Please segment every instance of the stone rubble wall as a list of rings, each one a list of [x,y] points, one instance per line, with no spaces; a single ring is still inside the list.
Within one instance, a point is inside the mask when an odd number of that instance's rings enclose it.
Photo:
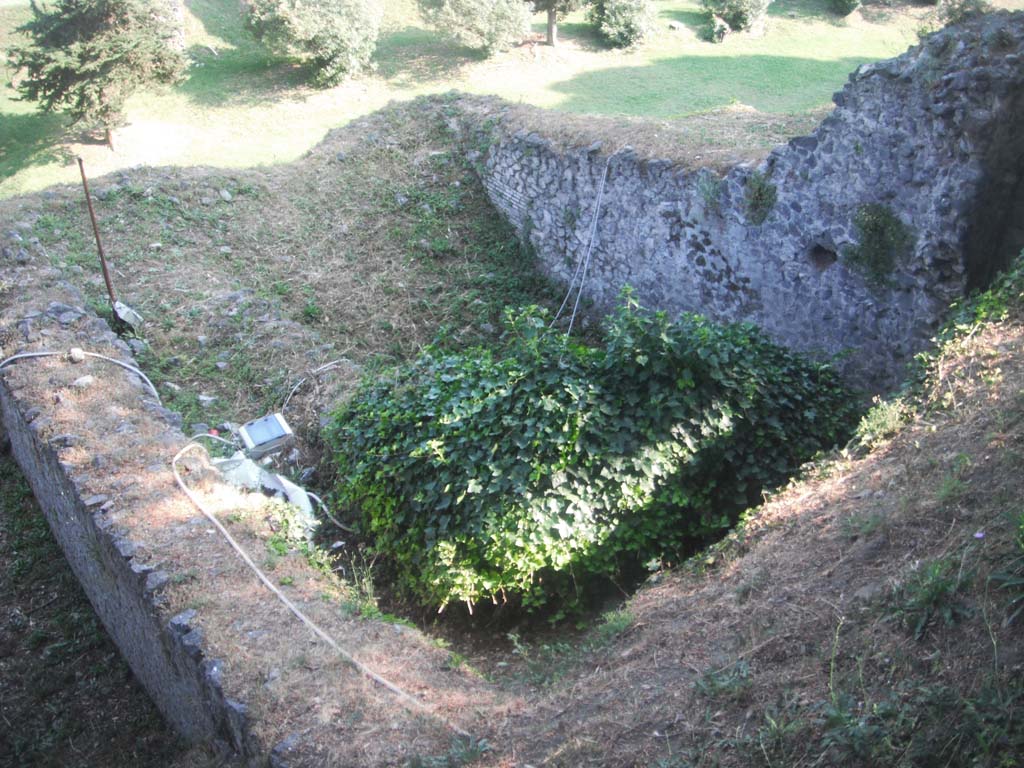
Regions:
[[[607,166],[607,181],[584,292],[603,311],[613,305],[623,285],[630,284],[646,306],[674,312],[699,312],[719,322],[751,321],[779,343],[823,359],[833,357],[850,381],[869,391],[883,391],[899,381],[907,360],[928,344],[951,301],[990,279],[1024,244],[1024,233],[1013,231],[1012,201],[1024,197],[1024,13],[1002,13],[934,34],[899,58],[860,67],[834,99],[836,108],[811,135],[794,139],[771,153],[757,168],[738,164],[722,176],[707,168],[690,169],[666,160],[645,159],[629,147],[612,153],[600,145],[565,150],[548,138],[518,128],[512,120],[464,112],[453,120],[495,206],[535,250],[544,271],[568,284],[585,252],[600,180]],[[908,228],[914,245],[884,281],[871,280],[847,258],[848,249],[859,244],[853,218],[867,204],[885,205]],[[761,225],[750,222],[747,190],[758,175],[774,187],[778,197]]]
[[[258,750],[249,735],[245,705],[226,697],[221,684],[222,661],[206,656],[202,631],[193,626],[197,613],[191,609],[168,618],[161,609],[161,592],[170,579],[164,571],[136,560],[138,546],[114,521],[119,512],[116,493],[97,494],[84,487],[85,477],[61,455],[79,445],[83,438],[77,434],[51,435],[51,419],[32,395],[24,396],[14,367],[36,365],[30,360],[15,363],[0,376],[0,444],[6,439],[72,569],[108,633],[166,720],[189,742],[215,745],[222,754],[254,758]],[[72,297],[69,304],[54,301],[42,311],[27,313],[17,332],[31,335],[34,327],[60,325],[45,329],[49,347],[58,351],[81,345],[134,364],[126,344],[117,338],[100,318],[91,315]],[[169,446],[181,443],[180,418],[140,394],[138,419],[146,419],[155,431],[152,442]],[[74,323],[80,326],[87,320],[86,330],[74,335],[58,328]]]

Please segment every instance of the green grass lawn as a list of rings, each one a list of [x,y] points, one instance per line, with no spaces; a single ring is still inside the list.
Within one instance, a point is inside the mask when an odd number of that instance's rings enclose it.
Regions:
[[[179,86],[136,95],[128,104],[128,124],[116,133],[117,153],[68,130],[62,117],[39,114],[5,85],[0,92],[0,198],[76,179],[73,155],[83,155],[92,176],[133,165],[207,165],[237,167],[290,162],[318,142],[329,129],[382,106],[391,100],[457,89],[570,112],[672,119],[733,104],[745,104],[765,112],[794,114],[822,106],[858,64],[898,54],[915,41],[922,8],[885,12],[875,5],[849,20],[839,20],[822,10],[826,0],[776,0],[767,34],[758,39],[735,34],[718,46],[698,41],[695,31],[700,22],[698,0],[656,0],[661,28],[650,44],[634,51],[604,50],[578,11],[561,26],[563,45],[556,50],[543,45],[543,20],[536,18],[534,40],[490,60],[448,42],[423,25],[413,0],[389,0],[375,71],[328,90],[315,90],[303,85],[303,73],[292,64],[272,59],[243,33],[236,0],[188,0],[187,37],[192,65],[188,79]],[[29,17],[28,0],[0,0],[0,47],[18,39],[12,30]],[[681,32],[667,29],[673,19],[685,25]],[[3,69],[0,79],[6,85],[14,73]],[[1024,7],[1024,0],[1004,0],[1004,4]]]

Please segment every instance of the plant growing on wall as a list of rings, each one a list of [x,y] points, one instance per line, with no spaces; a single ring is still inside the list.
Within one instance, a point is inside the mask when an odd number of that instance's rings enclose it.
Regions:
[[[776,188],[767,179],[764,174],[755,171],[748,178],[745,189],[746,217],[751,224],[759,225],[764,222],[776,202],[777,196]]]
[[[893,212],[889,207],[878,203],[860,205],[854,216],[853,223],[858,243],[842,250],[846,261],[876,287],[884,286],[889,280],[899,260],[905,257],[913,247],[914,237],[910,230]]]
[[[765,487],[779,482],[810,456],[844,438],[855,409],[830,368],[807,362],[769,342],[749,325],[719,326],[692,314],[671,323],[663,313],[645,313],[629,295],[607,325],[604,345],[596,349],[547,331],[549,318],[535,309],[507,316],[507,346],[500,356],[484,348],[451,355],[432,350],[382,380],[369,383],[333,417],[327,436],[337,469],[336,501],[351,508],[376,551],[393,563],[401,589],[427,605],[506,599],[532,610],[545,605],[572,607],[593,579],[613,577],[653,558],[674,558],[699,539],[721,533]]]

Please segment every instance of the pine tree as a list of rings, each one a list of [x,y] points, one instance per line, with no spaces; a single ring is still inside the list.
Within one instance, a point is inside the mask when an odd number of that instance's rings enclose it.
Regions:
[[[30,38],[29,42],[8,49],[8,58],[15,71],[24,75],[16,84],[22,98],[37,102],[43,111],[65,111],[75,123],[83,123],[87,129],[104,131],[108,145],[113,149],[112,130],[124,121],[124,106],[128,97],[139,88],[147,85],[177,82],[184,73],[186,62],[175,41],[180,34],[174,22],[174,0],[58,0],[52,5],[31,0],[33,19],[16,30]]]

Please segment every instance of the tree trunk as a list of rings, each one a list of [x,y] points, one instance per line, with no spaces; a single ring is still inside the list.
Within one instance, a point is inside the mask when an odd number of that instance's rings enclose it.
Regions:
[[[554,46],[558,46],[557,21],[557,11],[553,9],[547,9],[547,44]]]
[[[112,128],[106,126],[105,131],[105,139],[108,146],[111,152],[114,152],[115,150],[113,138]]]

